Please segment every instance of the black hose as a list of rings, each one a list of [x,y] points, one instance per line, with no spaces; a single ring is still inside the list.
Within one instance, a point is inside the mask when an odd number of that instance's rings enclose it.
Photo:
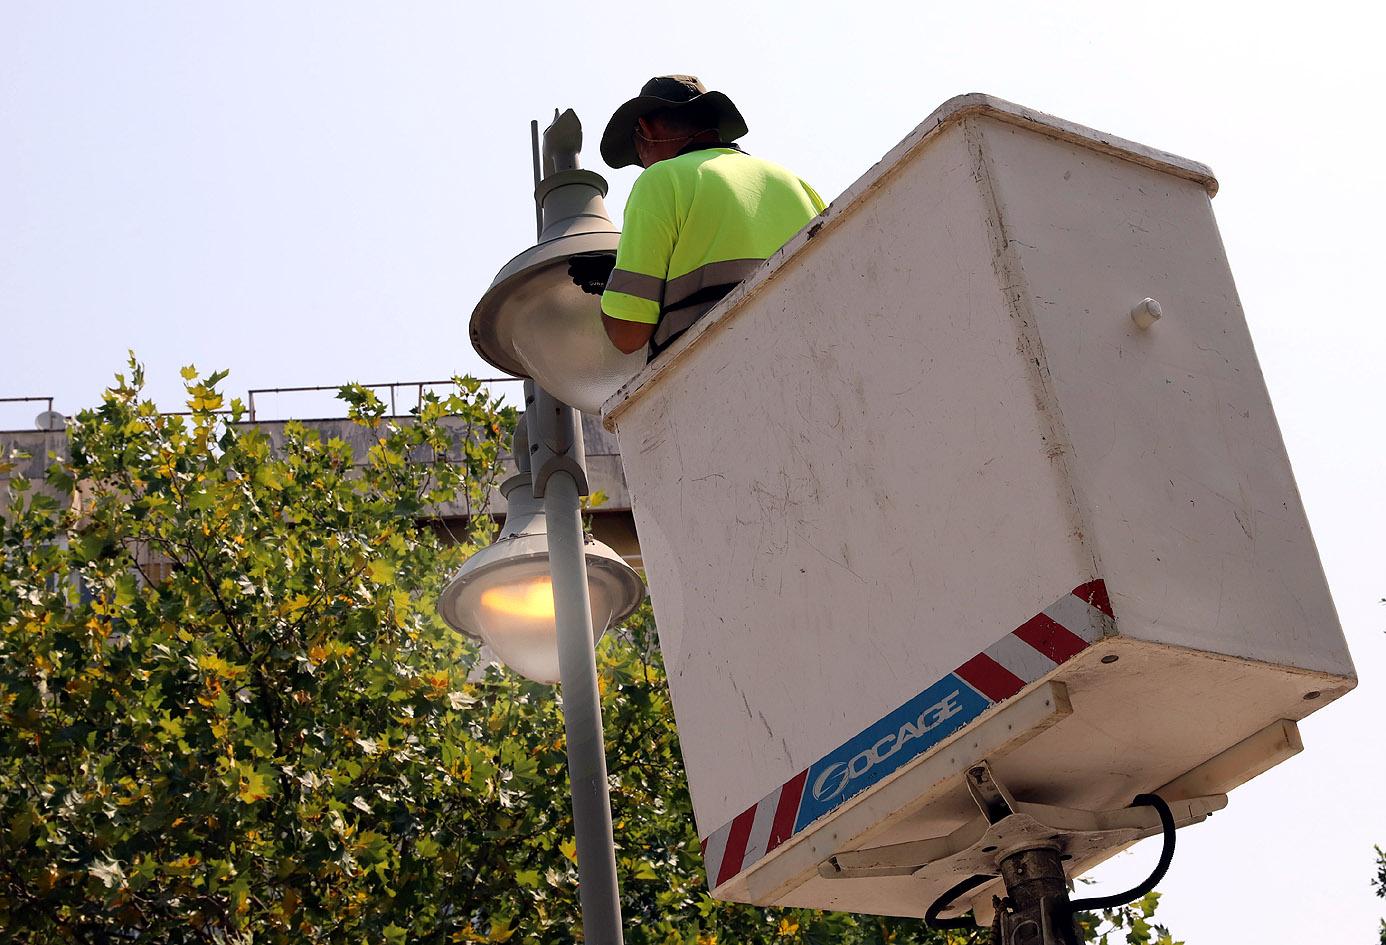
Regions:
[[[995,875],[979,874],[971,877],[957,884],[948,890],[929,907],[924,918],[926,926],[931,929],[965,929],[973,927],[974,921],[966,915],[951,919],[940,919],[938,914],[950,907],[955,899],[968,891],[996,879]]]
[[[1176,827],[1172,813],[1167,803],[1156,794],[1141,794],[1132,801],[1131,807],[1145,806],[1154,807],[1159,816],[1163,832],[1163,846],[1160,858],[1153,872],[1139,885],[1122,893],[1073,901],[1071,905],[1071,912],[1111,909],[1122,906],[1141,898],[1153,890],[1164,877],[1171,863],[1175,848]]]

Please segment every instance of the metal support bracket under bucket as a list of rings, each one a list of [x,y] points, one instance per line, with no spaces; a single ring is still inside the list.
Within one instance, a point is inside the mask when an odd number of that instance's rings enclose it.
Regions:
[[[997,861],[1016,851],[1049,844],[1060,851],[1065,861],[1083,859],[1107,849],[1124,846],[1162,831],[1158,816],[1151,807],[1128,807],[1114,810],[1090,811],[1014,801],[992,775],[985,761],[968,772],[967,784],[984,813],[945,836],[837,854],[821,865],[818,873],[826,878],[855,878],[871,876],[910,875],[931,868],[945,868],[951,873],[991,873],[999,876]],[[1226,806],[1227,795],[1219,794],[1171,802],[1170,806],[1179,828],[1197,823]]]
[[[929,911],[933,919],[943,912],[965,912],[970,907],[952,901],[972,892],[972,909],[979,925],[994,923],[1000,945],[1025,942],[1062,945],[1072,940],[1072,909],[1068,901],[1065,863],[1080,862],[1151,836],[1202,821],[1227,805],[1225,793],[1177,800],[1164,806],[1173,823],[1165,823],[1155,806],[1134,806],[1113,810],[1089,811],[1017,801],[993,773],[989,764],[983,760],[966,771],[965,783],[981,814],[945,836],[835,854],[819,866],[819,874],[827,879],[914,875],[928,870],[973,877],[959,884]],[[1002,882],[1007,898],[992,897],[990,910],[978,888]]]

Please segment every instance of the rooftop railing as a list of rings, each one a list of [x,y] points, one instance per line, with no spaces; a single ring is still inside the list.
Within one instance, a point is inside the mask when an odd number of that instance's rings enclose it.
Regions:
[[[333,404],[333,412],[325,417],[321,407],[307,411],[271,411],[281,416],[264,416],[266,398],[282,395],[304,395],[339,391],[345,384],[332,384],[250,389],[247,393],[246,402],[249,420],[265,422],[294,419],[325,419],[346,415],[345,405]],[[425,391],[432,388],[453,386],[452,379],[439,380],[401,381],[359,385],[378,392],[388,391],[389,415],[393,417],[401,416],[422,406]],[[46,414],[53,410],[54,396],[15,396],[0,398],[0,404],[44,403]],[[510,377],[477,378],[482,385],[503,384],[521,384],[523,379]],[[0,420],[0,432],[22,432],[34,429],[33,426],[12,427],[7,416]],[[189,411],[166,411],[171,415],[187,415]],[[227,409],[217,413],[230,413]]]

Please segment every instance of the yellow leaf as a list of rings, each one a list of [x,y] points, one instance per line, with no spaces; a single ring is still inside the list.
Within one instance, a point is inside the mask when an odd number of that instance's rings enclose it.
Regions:
[[[368,569],[372,580],[382,584],[391,583],[394,579],[395,574],[394,569],[388,561],[378,559],[371,562]]]
[[[407,625],[411,601],[408,593],[401,590],[396,590],[392,592],[393,614],[393,620],[397,627],[402,629]]]
[[[269,798],[272,793],[272,784],[269,777],[257,771],[242,769],[240,783],[238,789],[238,796],[243,803],[251,804]]]
[[[575,839],[569,838],[559,843],[559,848],[563,855],[573,862],[576,862],[576,844]]]
[[[180,374],[184,380],[191,381],[197,377],[198,372],[194,365],[191,364],[184,367],[180,370]]]
[[[500,943],[505,942],[512,937],[514,933],[514,929],[510,927],[509,920],[503,921],[491,920],[489,933],[486,941]]]
[[[231,664],[225,660],[213,654],[203,654],[198,657],[198,665],[201,670],[211,673],[215,677],[225,677],[230,678],[234,675]]]

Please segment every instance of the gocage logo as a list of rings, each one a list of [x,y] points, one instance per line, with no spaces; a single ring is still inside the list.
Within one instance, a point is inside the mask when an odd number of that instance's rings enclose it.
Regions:
[[[866,775],[875,767],[898,753],[910,742],[922,737],[965,709],[955,702],[961,691],[955,690],[937,703],[924,710],[917,719],[905,721],[897,732],[887,734],[866,750],[854,756],[847,762],[838,762],[828,766],[815,780],[812,786],[812,797],[821,802],[834,798],[844,790],[850,782]]]

